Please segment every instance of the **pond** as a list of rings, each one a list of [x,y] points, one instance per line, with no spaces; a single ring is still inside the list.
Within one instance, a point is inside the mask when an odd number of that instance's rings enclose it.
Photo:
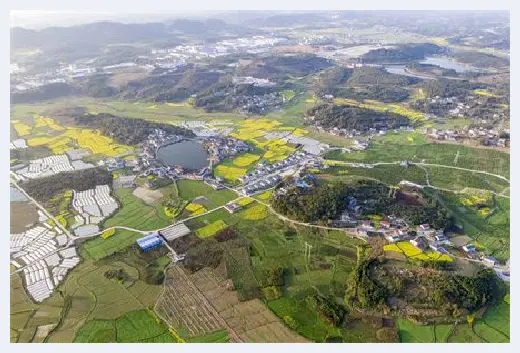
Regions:
[[[28,199],[17,189],[13,187],[10,187],[10,201],[28,201]]]
[[[184,141],[164,145],[159,148],[157,152],[157,159],[166,166],[175,166],[179,165],[188,170],[199,170],[208,166],[208,154],[200,142],[192,140],[182,140]]]

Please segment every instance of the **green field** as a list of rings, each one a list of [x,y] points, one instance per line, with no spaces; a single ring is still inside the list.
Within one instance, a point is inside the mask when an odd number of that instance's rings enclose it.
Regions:
[[[399,332],[400,341],[404,343],[435,343],[435,334],[433,325],[421,326],[416,325],[409,321],[404,319],[398,319],[397,322],[398,322]]]
[[[84,244],[82,248],[84,251],[86,256],[94,260],[99,260],[125,248],[134,244],[138,238],[143,237],[143,234],[126,230],[122,230],[118,229],[114,235],[105,239],[100,236],[86,242]]]
[[[156,315],[145,309],[129,312],[115,320],[91,320],[82,326],[75,337],[74,342],[79,343],[108,343],[112,342],[125,343],[172,343],[176,341],[169,331],[167,326],[161,322],[157,322]]]
[[[425,171],[419,167],[413,166],[407,168],[399,165],[379,165],[372,168],[337,167],[331,167],[327,170],[327,174],[322,175],[324,179],[341,180],[348,179],[354,176],[375,179],[389,185],[398,185],[400,181],[405,180],[421,185],[426,185],[426,178]]]
[[[106,113],[133,118],[138,118],[162,122],[176,122],[186,120],[199,120],[226,119],[239,120],[243,118],[241,115],[232,113],[206,113],[203,109],[195,108],[189,105],[181,106],[170,106],[166,104],[143,102],[134,103],[121,100],[107,100],[84,97],[74,97],[76,98],[59,99],[49,102],[33,104],[16,104],[13,108],[12,116],[16,118],[38,113],[42,114],[46,112],[51,113],[57,109],[78,106],[87,108],[88,112],[99,113]]]
[[[438,199],[454,216],[456,223],[460,224],[467,235],[477,241],[486,253],[493,256],[502,261],[506,261],[509,257],[510,247],[510,201],[506,198],[492,196],[489,201],[489,208],[493,211],[486,216],[479,215],[476,209],[472,207],[463,206],[460,200],[468,196],[466,195],[457,195],[447,192],[436,192],[426,188],[426,191]]]
[[[135,246],[125,250],[117,256],[108,257],[100,261],[94,261],[85,256],[84,252],[80,252],[83,260],[67,277],[53,296],[38,304],[33,303],[26,295],[21,284],[21,278],[17,275],[11,276],[11,340],[23,342],[72,342],[78,333],[78,329],[87,322],[102,320],[113,321],[132,311],[143,309],[153,306],[162,290],[162,286],[156,283],[160,273],[165,266],[163,250],[158,249],[146,254],[141,254]],[[102,341],[107,340],[112,337],[107,327],[107,323],[95,323],[98,328],[96,334],[82,334],[83,340]],[[114,270],[123,270],[127,276],[126,280],[122,281],[106,278],[105,273]],[[48,334],[34,335],[39,325],[58,325]],[[165,340],[164,336],[150,337],[146,338],[157,340]],[[133,335],[126,336],[125,340],[130,340]],[[148,320],[145,325],[150,325],[152,321]],[[138,320],[132,316],[131,320]]]
[[[482,318],[477,318],[471,328],[465,321],[458,324],[447,324],[419,326],[407,320],[402,319],[398,319],[400,341],[404,343],[445,343],[449,342],[454,343],[464,343],[479,342],[502,343],[509,342],[510,324],[510,315],[509,306],[505,303],[501,303],[488,308]]]
[[[114,193],[116,198],[120,202],[120,207],[114,215],[109,218],[103,223],[103,227],[106,228],[113,226],[124,226],[141,230],[152,230],[165,227],[172,221],[165,215],[159,202],[153,206],[148,205],[143,201],[132,194],[133,190],[131,189],[116,189]]]
[[[437,164],[484,171],[509,178],[510,162],[509,154],[493,150],[475,149],[467,147],[444,144],[429,144],[411,145],[403,146],[403,144],[381,141],[370,143],[368,148],[364,151],[349,153],[343,153],[339,150],[329,152],[324,156],[329,159],[352,162],[356,163],[391,162],[406,160],[423,163]],[[457,151],[459,154],[456,159]]]
[[[201,181],[184,179],[177,182],[178,192],[179,196],[185,200],[188,201],[200,196],[204,196],[207,201],[202,202],[207,209],[211,209],[223,205],[237,197],[236,193],[227,189],[219,190],[215,190]]]

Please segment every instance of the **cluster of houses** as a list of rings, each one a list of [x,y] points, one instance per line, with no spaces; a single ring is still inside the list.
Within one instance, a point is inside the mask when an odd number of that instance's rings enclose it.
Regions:
[[[237,179],[245,185],[240,190],[243,195],[249,195],[274,186],[281,181],[282,177],[287,173],[296,171],[296,168],[305,166],[315,168],[321,168],[322,166],[318,159],[307,153],[302,151],[300,151],[293,154],[285,159],[273,164],[269,164],[265,162],[258,163],[254,170]]]
[[[315,184],[315,177],[311,174],[306,173],[304,170],[299,173],[295,175],[291,178],[286,179],[284,186],[279,187],[276,191],[276,196],[281,196],[285,195],[290,187],[297,187],[303,189],[307,189],[312,188]]]
[[[510,147],[510,138],[500,138],[501,134],[505,132],[508,137],[509,130],[499,131],[496,129],[487,129],[482,127],[476,128],[467,128],[456,130],[447,129],[447,130],[432,128],[424,128],[424,133],[431,138],[438,140],[443,140],[454,141],[466,139],[479,139],[484,146]]]
[[[243,141],[227,136],[217,136],[197,137],[201,142],[209,154],[209,166],[196,171],[186,170],[180,165],[174,166],[166,166],[156,159],[157,149],[167,143],[173,143],[180,142],[184,137],[176,135],[169,135],[164,131],[160,129],[156,129],[153,133],[149,135],[142,145],[138,160],[133,170],[140,172],[143,177],[154,175],[163,178],[168,178],[173,179],[179,177],[201,180],[208,178],[213,164],[218,162],[226,158],[234,156],[244,152],[250,151],[252,147]]]
[[[356,229],[356,234],[361,237],[366,238],[377,236],[383,236],[390,243],[394,243],[402,241],[409,241],[412,246],[424,251],[429,249],[440,254],[449,254],[447,247],[454,246],[442,229],[434,229],[428,224],[422,224],[414,228],[409,227],[403,219],[390,215],[384,220],[379,221],[377,227],[374,221],[368,220],[358,220],[355,215],[355,211],[360,207],[353,198],[349,203],[349,210],[354,212],[345,211],[337,220],[330,221],[330,225],[341,227],[351,227]],[[491,267],[495,267],[500,265],[499,261],[495,258],[478,251],[476,246],[471,243],[461,247],[462,251],[467,258],[479,261],[486,266]]]
[[[216,162],[220,161],[226,158],[235,156],[242,153],[247,152],[252,150],[252,147],[243,141],[232,137],[213,136],[204,140],[204,144]]]
[[[488,256],[483,253],[478,251],[477,247],[473,244],[468,244],[464,246],[463,245],[462,249],[465,255],[469,258],[475,260],[479,260],[485,265],[489,267],[494,267],[499,265],[499,261],[495,258],[491,256]]]

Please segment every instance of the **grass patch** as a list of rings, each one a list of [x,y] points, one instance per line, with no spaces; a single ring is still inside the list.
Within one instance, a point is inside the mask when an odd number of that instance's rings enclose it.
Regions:
[[[402,319],[397,320],[399,331],[400,342],[405,343],[435,343],[435,334],[433,325],[421,326],[416,325],[408,320]]]
[[[104,342],[133,343],[172,343],[176,341],[169,332],[167,326],[163,323],[149,310],[142,310],[132,311],[115,320],[91,320],[81,327],[74,341],[78,343],[100,343]]]

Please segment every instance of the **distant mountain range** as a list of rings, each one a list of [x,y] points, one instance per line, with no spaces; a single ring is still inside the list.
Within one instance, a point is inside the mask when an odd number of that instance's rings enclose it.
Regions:
[[[50,27],[39,30],[28,29],[16,27],[10,29],[11,41],[11,49],[32,48],[53,49],[82,45],[97,46],[116,44],[142,42],[154,42],[168,40],[173,40],[178,36],[199,36],[202,40],[206,36],[213,37],[231,33],[235,35],[250,35],[261,32],[241,25],[230,24],[218,19],[195,20],[181,19],[176,19],[162,23],[136,23],[128,24],[104,21],[67,27]]]

